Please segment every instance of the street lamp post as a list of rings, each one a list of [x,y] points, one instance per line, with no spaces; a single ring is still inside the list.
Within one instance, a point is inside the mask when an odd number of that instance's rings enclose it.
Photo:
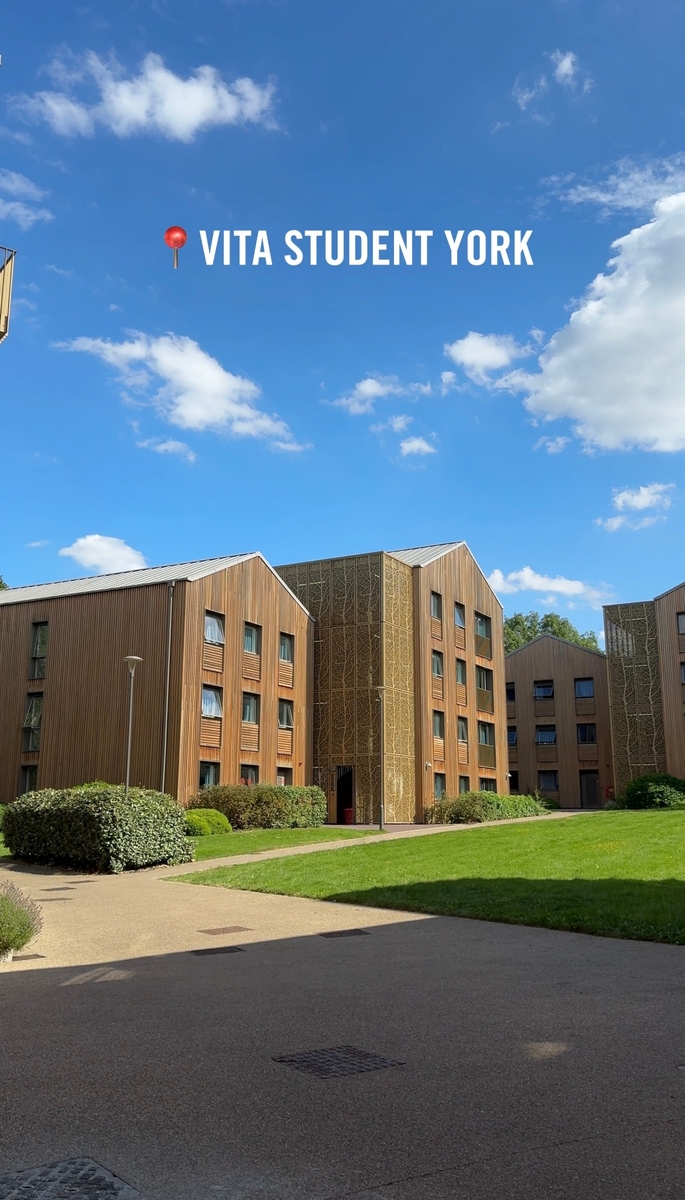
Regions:
[[[128,799],[129,789],[132,735],[133,715],[133,700],[134,678],[136,666],[144,660],[140,656],[128,655],[124,659],[128,666],[129,674],[129,701],[128,722],[126,767],[125,790],[125,798]]]

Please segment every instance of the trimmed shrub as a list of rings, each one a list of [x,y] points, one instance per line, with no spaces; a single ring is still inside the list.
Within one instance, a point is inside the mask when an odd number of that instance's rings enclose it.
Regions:
[[[29,943],[40,931],[42,927],[41,911],[38,904],[11,882],[0,883],[0,955],[19,950]]]
[[[185,819],[186,835],[195,837],[231,833],[231,826],[225,815],[217,810],[209,808],[187,810]]]
[[[78,868],[117,873],[123,870],[163,863],[174,864],[192,861],[193,849],[185,834],[185,812],[172,797],[152,790],[131,787],[127,801],[123,785],[100,784],[63,790],[45,789],[19,798],[6,808],[3,827],[5,844],[16,857],[30,861],[52,864],[66,864]]]
[[[432,806],[424,811],[424,823],[444,824],[480,822],[546,814],[550,811],[545,804],[530,795],[500,795],[495,793],[482,791],[472,791],[453,797],[444,796]]]
[[[665,773],[660,774],[647,774],[639,777],[629,783],[626,788],[625,795],[619,803],[621,807],[632,809],[657,808],[668,808],[685,806],[685,780],[673,776]]]
[[[189,810],[205,809],[208,805],[225,815],[233,829],[240,830],[255,828],[303,828],[319,826],[325,822],[327,814],[326,796],[318,787],[300,787],[257,784],[252,786],[240,785],[214,785],[206,788],[188,801]]]

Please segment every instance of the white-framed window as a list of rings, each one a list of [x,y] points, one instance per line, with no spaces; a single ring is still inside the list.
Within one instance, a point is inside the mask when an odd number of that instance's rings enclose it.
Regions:
[[[203,685],[202,690],[202,716],[206,718],[221,718],[223,715],[222,688],[207,685]]]
[[[217,645],[223,645],[225,640],[224,627],[224,618],[220,614],[207,611],[205,615],[204,640],[209,643]]]
[[[288,700],[279,699],[278,706],[278,724],[279,728],[289,729],[293,729],[293,702]]]

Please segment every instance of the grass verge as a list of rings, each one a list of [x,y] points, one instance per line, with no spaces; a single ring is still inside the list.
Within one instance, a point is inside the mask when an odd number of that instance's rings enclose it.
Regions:
[[[194,840],[196,844],[196,860],[201,860],[236,855],[256,853],[267,850],[278,849],[324,842],[353,839],[373,834],[374,830],[351,830],[324,826],[315,828],[295,829],[260,829],[205,836]]]
[[[538,926],[616,937],[685,944],[685,811],[610,812],[579,815],[573,819],[466,830],[349,848],[343,854],[333,851],[192,873],[177,878],[184,883],[292,895],[379,907]]]

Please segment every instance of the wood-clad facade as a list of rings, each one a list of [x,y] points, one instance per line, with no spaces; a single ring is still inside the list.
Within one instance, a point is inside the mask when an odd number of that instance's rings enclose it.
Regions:
[[[0,802],[7,803],[28,787],[65,787],[95,779],[117,782],[124,778],[127,729],[128,673],[123,656],[134,654],[143,659],[136,669],[131,768],[131,784],[164,789],[183,802],[198,791],[202,771],[221,783],[238,783],[244,778],[300,784],[311,782],[311,719],[313,671],[313,620],[261,556],[252,555],[136,572],[102,578],[55,585],[0,592]],[[258,632],[259,654],[245,652],[246,624]],[[256,720],[245,723],[244,696],[248,695]],[[206,615],[212,616],[213,640],[207,640]]]
[[[604,655],[550,635],[542,635],[506,657],[507,704],[510,786],[511,792],[530,793],[537,790],[565,808],[598,807],[613,795],[614,786],[607,672],[607,663]]]
[[[417,821],[439,793],[487,787],[502,792],[508,790],[502,608],[464,542],[407,551],[385,552],[280,566],[277,570],[315,619],[314,688],[314,780],[328,795],[330,821],[352,818],[361,824],[378,820],[382,800],[388,823]]]

